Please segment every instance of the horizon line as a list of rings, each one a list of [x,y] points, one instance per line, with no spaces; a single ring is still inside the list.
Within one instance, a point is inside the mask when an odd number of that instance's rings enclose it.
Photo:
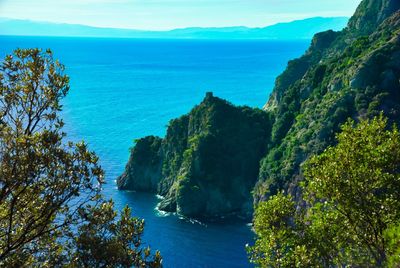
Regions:
[[[86,24],[72,23],[60,22],[46,21],[27,19],[16,18],[8,17],[4,17],[0,16],[0,20],[9,20],[39,23],[47,24],[66,25],[81,26],[99,29],[111,29],[131,31],[155,32],[167,32],[176,30],[191,29],[217,29],[236,28],[259,29],[261,29],[281,24],[287,24],[295,22],[321,18],[322,19],[339,18],[346,19],[350,19],[350,16],[317,16],[309,17],[302,19],[295,19],[288,21],[277,22],[272,24],[256,27],[247,26],[243,25],[221,26],[204,27],[202,26],[192,26],[173,28],[161,30],[148,29],[128,28],[109,27],[95,26]]]

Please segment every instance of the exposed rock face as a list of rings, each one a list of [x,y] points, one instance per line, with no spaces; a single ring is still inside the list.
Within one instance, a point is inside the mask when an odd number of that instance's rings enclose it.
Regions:
[[[360,35],[367,35],[372,33],[383,21],[391,16],[400,9],[400,1],[396,0],[364,0],[359,6],[356,11],[354,15],[350,20],[348,26],[350,30],[356,31],[360,33]]]
[[[171,121],[164,139],[149,137],[139,140],[133,150],[125,172],[118,180],[121,189],[131,189],[143,191],[155,191],[165,197],[159,205],[160,209],[190,217],[206,219],[233,216],[250,218],[252,214],[252,198],[251,191],[258,177],[259,161],[265,154],[269,138],[271,121],[267,113],[263,111],[246,107],[236,107],[208,93],[203,102],[197,106],[187,115]]]
[[[137,140],[135,146],[131,151],[131,155],[124,173],[118,178],[117,183],[119,189],[126,190],[133,190],[149,192],[157,192],[157,186],[161,179],[162,162],[161,151],[161,139],[153,136],[148,137]]]
[[[274,89],[268,101],[264,107],[265,110],[273,112],[281,101],[285,90],[291,86],[297,81],[301,80],[308,70],[314,65],[321,61],[324,56],[329,53],[329,49],[334,41],[338,39],[341,34],[340,32],[336,32],[329,30],[329,31],[318,33],[313,37],[310,48],[306,52],[302,57],[289,61],[286,69],[276,80]]]

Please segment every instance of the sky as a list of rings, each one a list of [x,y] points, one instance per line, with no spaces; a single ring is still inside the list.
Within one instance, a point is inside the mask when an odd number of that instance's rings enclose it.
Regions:
[[[317,16],[329,17],[338,16],[351,16],[361,0],[0,0],[0,17],[64,23],[79,24],[102,27],[154,30],[163,30],[190,27],[216,27],[237,26],[262,27],[281,22],[285,22]]]

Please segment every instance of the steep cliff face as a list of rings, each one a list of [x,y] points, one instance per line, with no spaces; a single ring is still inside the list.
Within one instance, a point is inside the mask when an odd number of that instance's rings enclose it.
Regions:
[[[371,117],[383,111],[393,121],[400,122],[400,91],[399,80],[400,76],[399,21],[399,1],[366,0],[362,2],[355,15],[350,21],[346,30],[335,34],[327,32],[316,36],[310,49],[305,56],[296,61],[302,62],[300,67],[289,64],[288,68],[282,76],[277,79],[277,85],[265,109],[273,114],[275,119],[272,132],[272,143],[267,155],[262,161],[259,175],[260,179],[255,190],[256,200],[260,199],[281,189],[287,190],[294,195],[300,194],[297,190],[298,181],[302,180],[301,169],[301,164],[311,155],[322,152],[328,145],[334,144],[334,137],[340,126],[349,118],[358,119],[364,117]],[[321,38],[325,39],[324,44],[319,50],[315,48],[315,41]],[[285,87],[281,87],[279,82],[283,79],[287,79]],[[297,73],[296,77],[290,77],[287,73]],[[315,59],[305,63],[305,59]]]
[[[282,74],[278,76],[275,82],[275,86],[273,91],[268,101],[263,109],[268,111],[273,112],[277,109],[278,104],[282,102],[282,99],[286,90],[296,82],[300,80],[312,66],[316,64],[327,54],[329,49],[334,41],[338,39],[342,32],[335,32],[329,29],[329,31],[318,33],[313,37],[310,48],[306,52],[302,57],[289,61],[287,67]]]
[[[236,107],[225,101],[213,96],[209,93],[201,104],[197,106],[187,115],[171,121],[164,139],[149,137],[139,140],[132,150],[131,157],[124,173],[118,180],[119,189],[129,189],[143,191],[153,191],[165,197],[159,205],[160,210],[178,213],[190,217],[207,219],[231,216],[250,218],[252,214],[252,206],[253,202],[251,192],[257,179],[260,159],[266,154],[266,150],[269,139],[271,120],[268,114],[264,111],[245,107]]]
[[[361,35],[368,35],[372,33],[382,22],[393,14],[400,9],[400,1],[396,0],[367,0],[362,2],[357,9],[354,15],[350,20],[348,26],[349,29],[356,31]]]
[[[149,136],[136,141],[135,147],[131,149],[131,154],[124,173],[118,178],[117,183],[119,189],[124,190],[132,190],[150,192],[157,192],[158,183],[161,181],[162,159],[161,145],[162,139],[153,136]]]

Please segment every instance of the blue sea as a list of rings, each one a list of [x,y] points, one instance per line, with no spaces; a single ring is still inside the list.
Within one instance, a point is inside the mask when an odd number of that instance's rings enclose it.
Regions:
[[[155,210],[158,197],[148,194],[118,191],[115,180],[123,171],[129,156],[129,150],[135,139],[148,135],[164,135],[169,121],[186,113],[203,99],[206,91],[212,91],[215,95],[226,99],[235,104],[261,108],[269,97],[275,79],[284,69],[288,61],[303,54],[310,41],[242,41],[158,40],[71,38],[27,37],[4,37],[0,38],[0,58],[18,47],[23,48],[36,47],[52,49],[56,58],[66,66],[66,72],[70,77],[71,90],[63,103],[62,116],[66,124],[65,129],[70,140],[76,141],[85,140],[100,157],[102,166],[106,172],[106,183],[103,192],[106,197],[114,200],[118,210],[129,204],[135,215],[145,219],[144,243],[162,252],[164,267],[251,267],[246,256],[245,245],[253,243],[254,236],[248,223],[236,222],[206,224],[182,219],[174,215],[164,215]]]

